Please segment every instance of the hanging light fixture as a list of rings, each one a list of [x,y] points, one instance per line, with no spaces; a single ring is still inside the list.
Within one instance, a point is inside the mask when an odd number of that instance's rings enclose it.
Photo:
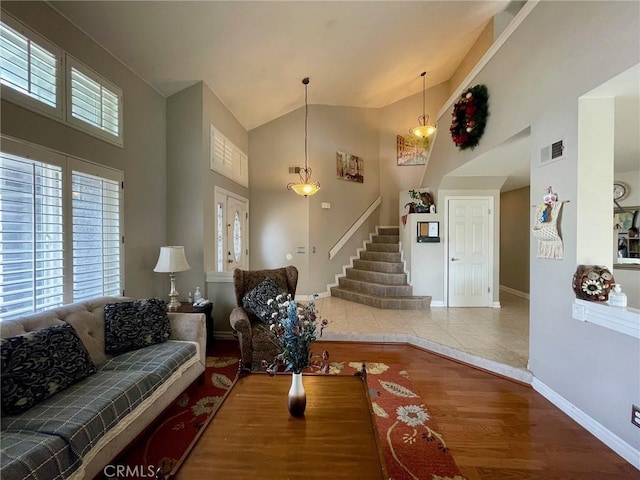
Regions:
[[[410,133],[416,136],[421,138],[425,138],[431,135],[435,132],[437,128],[436,124],[429,124],[429,116],[425,112],[426,84],[425,80],[426,78],[426,72],[423,72],[421,75],[423,79],[423,104],[422,115],[418,117],[419,123],[417,127],[410,129]]]
[[[304,146],[305,152],[305,167],[299,170],[300,182],[296,183],[290,183],[286,186],[288,190],[292,190],[299,195],[306,197],[317,193],[320,188],[320,183],[311,181],[311,169],[308,165],[308,112],[307,91],[307,87],[309,83],[309,78],[305,77],[302,81],[305,87],[305,142]]]

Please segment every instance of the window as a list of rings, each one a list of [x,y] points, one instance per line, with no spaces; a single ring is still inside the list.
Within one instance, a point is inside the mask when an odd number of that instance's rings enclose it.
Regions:
[[[224,215],[223,211],[224,205],[221,203],[217,203],[216,214],[216,246],[217,268],[218,273],[224,271],[224,228],[223,224],[224,220]]]
[[[31,108],[49,113],[59,118],[62,116],[62,106],[59,100],[61,87],[60,76],[62,55],[61,50],[12,18],[3,12],[3,19],[0,23],[0,81],[3,87],[3,97]]]
[[[116,180],[104,178],[72,170],[72,227],[73,249],[73,301],[80,301],[100,296],[120,296],[120,243],[120,183]]]
[[[62,167],[22,158],[2,152],[0,156],[0,319],[41,311],[63,304],[63,270],[62,175]]]
[[[7,100],[119,146],[123,146],[123,91],[3,11],[0,23],[0,81],[2,97]]]
[[[122,294],[122,192],[121,187],[122,173],[32,146],[2,138],[2,151],[0,155],[0,321],[44,310],[74,301],[79,301],[98,296]]]
[[[67,72],[68,84],[67,107],[67,121],[82,129],[86,129],[101,137],[122,146],[121,123],[122,91],[71,57],[67,54]]]

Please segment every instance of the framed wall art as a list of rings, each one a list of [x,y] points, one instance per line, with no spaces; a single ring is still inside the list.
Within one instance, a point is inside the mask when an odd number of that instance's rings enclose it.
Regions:
[[[429,148],[430,143],[428,138],[418,138],[412,135],[397,135],[397,166],[426,165],[430,153]]]
[[[337,151],[336,154],[336,172],[337,178],[364,184],[364,160],[354,155],[345,152]]]

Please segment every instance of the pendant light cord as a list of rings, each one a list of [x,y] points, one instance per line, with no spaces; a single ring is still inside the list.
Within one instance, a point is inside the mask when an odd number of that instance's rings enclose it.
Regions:
[[[305,86],[305,169],[308,169],[308,104],[307,87],[309,82],[309,78],[304,78],[303,82]]]
[[[423,107],[422,124],[426,126],[426,99],[425,101],[426,93],[426,71],[421,74],[423,78]]]

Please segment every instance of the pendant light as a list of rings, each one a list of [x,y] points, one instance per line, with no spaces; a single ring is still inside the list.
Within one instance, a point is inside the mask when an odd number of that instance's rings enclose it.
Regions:
[[[425,112],[426,84],[426,72],[423,72],[421,75],[423,79],[423,104],[422,115],[418,117],[419,123],[417,127],[410,129],[410,133],[416,136],[421,138],[425,138],[431,135],[435,132],[437,128],[436,124],[429,124],[429,116]]]
[[[300,182],[296,183],[290,183],[286,186],[288,190],[292,190],[299,195],[306,197],[317,193],[320,188],[320,183],[311,181],[311,169],[308,165],[308,112],[307,89],[309,82],[309,78],[305,77],[302,81],[305,87],[305,142],[304,146],[305,154],[305,167],[299,170]]]

